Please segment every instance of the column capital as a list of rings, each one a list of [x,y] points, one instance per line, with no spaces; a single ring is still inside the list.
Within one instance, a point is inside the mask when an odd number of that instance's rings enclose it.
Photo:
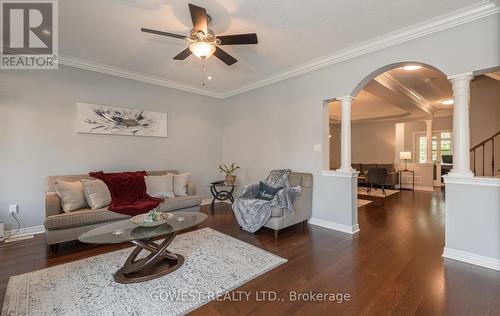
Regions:
[[[463,73],[449,76],[446,78],[451,81],[460,80],[467,80],[465,79],[472,80],[474,77],[473,72],[465,72],[467,73]]]
[[[433,120],[434,119],[427,119],[423,121],[427,124],[425,125],[432,124]]]
[[[354,97],[352,96],[345,96],[337,98],[339,101],[350,101],[354,100]]]

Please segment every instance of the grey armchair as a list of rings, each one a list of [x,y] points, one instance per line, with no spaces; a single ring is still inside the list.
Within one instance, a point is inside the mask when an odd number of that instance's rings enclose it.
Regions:
[[[367,193],[370,194],[373,187],[377,188],[377,186],[381,186],[382,187],[382,191],[386,197],[386,194],[384,185],[387,179],[387,174],[388,176],[387,170],[384,168],[370,168],[368,171],[366,178],[366,181],[368,185],[367,189]]]
[[[294,213],[292,213],[287,209],[275,207],[271,207],[271,217],[264,226],[273,230],[275,239],[278,237],[279,230],[299,223],[303,223],[303,228],[307,229],[307,221],[312,217],[312,202],[313,176],[309,173],[305,173],[291,172],[289,176],[289,181],[291,186],[295,186],[299,185],[301,188],[301,193],[296,199],[293,204],[294,208]],[[246,191],[249,196],[245,197],[250,199],[250,195],[254,196],[255,190]],[[258,185],[254,185],[256,190],[258,190]]]

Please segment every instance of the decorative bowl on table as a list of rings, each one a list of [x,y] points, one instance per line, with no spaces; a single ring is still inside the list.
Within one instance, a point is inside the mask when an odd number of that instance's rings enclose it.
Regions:
[[[173,217],[173,214],[164,212],[161,212],[153,210],[148,213],[137,215],[131,218],[130,217],[130,221],[139,226],[144,227],[153,227],[165,224],[168,219]]]

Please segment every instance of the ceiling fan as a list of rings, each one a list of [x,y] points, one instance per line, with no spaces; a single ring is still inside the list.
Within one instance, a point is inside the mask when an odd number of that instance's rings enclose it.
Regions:
[[[177,34],[145,28],[141,28],[142,32],[150,33],[165,36],[186,40],[190,43],[189,47],[184,50],[172,59],[183,60],[192,54],[203,60],[204,60],[214,55],[229,66],[237,62],[237,60],[219,47],[225,45],[233,45],[258,44],[257,35],[254,33],[231,35],[216,36],[212,30],[208,29],[208,25],[212,18],[207,14],[206,9],[190,3],[188,5],[192,20],[193,26],[189,36],[185,36]]]

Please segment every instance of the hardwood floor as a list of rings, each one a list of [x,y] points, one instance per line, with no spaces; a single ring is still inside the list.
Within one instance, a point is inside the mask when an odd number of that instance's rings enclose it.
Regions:
[[[221,203],[216,205],[215,213],[197,228],[208,226],[288,259],[287,263],[241,286],[237,291],[251,291],[250,301],[222,301],[212,302],[193,312],[193,315],[279,314],[334,315],[500,315],[500,272],[486,269],[446,259],[441,258],[444,241],[444,213],[443,196],[441,192],[404,191],[384,200],[377,201],[359,210],[360,232],[354,236],[311,225],[306,233],[300,224],[281,231],[278,241],[274,240],[272,231],[264,229],[254,234],[241,231],[235,220],[229,205]],[[15,275],[130,246],[129,244],[104,246],[83,245],[77,242],[62,244],[58,255],[52,255],[46,246],[42,234],[15,246],[0,249],[0,299],[2,303],[9,276]],[[308,302],[288,300],[290,291],[302,293],[348,293],[351,300],[340,303],[325,301]],[[285,301],[262,301],[255,298],[259,291],[273,291]],[[203,206],[203,211],[208,212],[208,206]]]

